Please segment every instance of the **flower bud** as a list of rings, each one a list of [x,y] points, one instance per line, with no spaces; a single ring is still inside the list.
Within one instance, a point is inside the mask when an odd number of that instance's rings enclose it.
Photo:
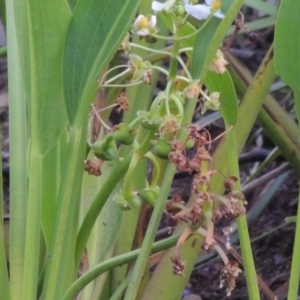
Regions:
[[[209,99],[205,101],[205,102],[201,110],[202,115],[203,114],[209,109],[214,110],[218,110],[220,106],[219,98],[220,94],[219,92],[213,92],[212,94],[211,92]]]
[[[140,207],[141,203],[139,196],[137,194],[134,194],[130,195],[130,196],[126,198],[128,204],[130,208],[131,209],[135,209]]]
[[[128,125],[125,123],[121,123],[114,128],[118,128],[112,134],[113,137],[116,142],[119,143],[126,145],[130,145],[133,143],[134,139],[134,137],[131,132]]]
[[[116,158],[115,146],[115,142],[112,140],[112,136],[111,135],[107,135],[104,139],[105,140],[100,141],[100,140],[95,142],[91,147],[91,148],[94,152],[94,155],[98,158],[102,160],[108,160],[106,161],[112,160]]]
[[[141,200],[145,201],[146,202],[152,206],[154,206],[156,204],[160,188],[157,186],[154,188],[146,188],[140,191],[139,193]]]
[[[170,153],[172,149],[170,144],[167,140],[160,138],[159,138],[153,150],[155,155],[160,158],[163,159],[168,159]]]
[[[137,194],[133,194],[128,197],[125,197],[125,196],[121,191],[114,196],[113,201],[123,210],[131,210],[140,207],[140,199],[138,195]]]
[[[183,4],[179,3],[180,4],[175,5],[173,9],[174,14],[177,16],[184,16],[185,14],[185,9]]]
[[[194,139],[191,138],[187,140],[185,144],[185,148],[188,150],[193,148],[195,144],[195,143]]]
[[[160,126],[161,122],[161,118],[157,117],[150,117],[150,113],[146,111],[138,111],[137,114],[140,118],[141,116],[141,124],[145,129],[152,130],[157,130]]]

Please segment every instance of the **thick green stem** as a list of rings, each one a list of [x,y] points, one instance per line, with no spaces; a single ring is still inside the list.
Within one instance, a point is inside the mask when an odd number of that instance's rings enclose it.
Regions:
[[[250,300],[256,300],[260,299],[260,295],[258,285],[256,272],[252,252],[250,239],[249,235],[247,222],[246,215],[243,215],[237,218],[237,225],[244,267],[245,272],[248,291],[248,295]],[[236,137],[234,129],[228,131],[227,135],[228,163],[228,171],[230,176],[234,176],[240,178],[239,172],[238,157]],[[241,191],[241,186],[239,179],[235,185],[234,190]]]
[[[175,166],[169,163],[166,169],[158,198],[147,230],[138,259],[133,272],[132,277],[125,296],[125,300],[130,300],[135,299],[142,279],[141,274],[143,274],[147,265],[148,259],[151,249],[161,218],[165,204],[167,197],[168,199],[169,192],[173,179],[176,170]],[[196,104],[196,99],[191,100],[187,104],[185,110],[185,114],[183,119],[182,124],[189,124],[192,118]],[[178,137],[179,140],[183,140],[186,136],[186,132],[182,130],[179,132]]]
[[[107,271],[119,266],[126,264],[133,261],[138,257],[141,252],[141,249],[138,249],[131,252],[120,255],[116,257],[111,258],[97,265],[86,273],[75,282],[68,290],[64,296],[62,300],[73,300],[80,291],[88,284],[93,280],[99,276]],[[180,235],[176,235],[161,241],[157,242],[153,244],[151,251],[153,254],[158,252],[169,248],[176,244],[176,243]]]

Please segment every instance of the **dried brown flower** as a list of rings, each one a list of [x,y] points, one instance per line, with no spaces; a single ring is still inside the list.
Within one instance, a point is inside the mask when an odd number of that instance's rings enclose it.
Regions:
[[[171,257],[171,259],[173,267],[173,272],[175,275],[184,276],[185,274],[183,272],[185,268],[185,262],[183,262],[181,261],[179,256]]]
[[[238,181],[238,178],[234,176],[229,176],[231,177],[227,177],[224,181],[224,187],[229,190],[231,190],[236,182]]]
[[[119,97],[118,97],[116,102],[119,106],[119,108],[117,110],[118,114],[119,113],[122,111],[127,111],[129,109],[129,105],[128,100],[126,96],[126,93],[124,92],[122,92]]]
[[[84,170],[88,172],[89,176],[90,175],[100,176],[102,174],[101,172],[101,168],[102,164],[101,160],[96,159],[94,160],[87,160],[85,163]]]
[[[230,296],[232,291],[235,287],[236,283],[236,279],[239,274],[243,272],[242,271],[238,266],[238,263],[234,261],[229,261],[223,268],[221,271],[220,276],[220,287],[226,287],[227,296]]]

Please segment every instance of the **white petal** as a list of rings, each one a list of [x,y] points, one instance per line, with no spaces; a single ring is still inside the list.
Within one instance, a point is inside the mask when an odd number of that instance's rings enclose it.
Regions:
[[[156,16],[152,15],[151,15],[150,19],[148,24],[149,24],[150,27],[155,27],[157,22],[157,20]]]
[[[159,12],[163,10],[165,6],[165,3],[162,3],[157,1],[153,1],[152,4],[152,10],[156,12]]]
[[[226,16],[220,11],[222,10],[218,10],[214,13],[214,17],[215,16],[218,18],[222,19]]]
[[[206,4],[210,6],[212,5],[213,0],[205,0]]]
[[[143,28],[139,30],[135,33],[140,36],[145,36],[149,35],[149,30],[147,28]]]
[[[175,0],[167,0],[165,3],[165,9],[167,10],[171,8],[173,6],[175,2]]]
[[[185,9],[188,14],[199,20],[207,19],[210,14],[210,7],[207,7],[209,6],[198,4],[200,5],[195,5],[185,4]]]

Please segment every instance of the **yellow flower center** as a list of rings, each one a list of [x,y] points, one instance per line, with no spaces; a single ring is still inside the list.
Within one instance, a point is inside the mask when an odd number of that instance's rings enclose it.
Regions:
[[[222,6],[222,0],[215,0],[213,1],[211,6],[213,10],[217,10],[221,8]]]
[[[139,27],[142,28],[147,28],[148,26],[148,21],[147,17],[142,17],[139,22]]]

